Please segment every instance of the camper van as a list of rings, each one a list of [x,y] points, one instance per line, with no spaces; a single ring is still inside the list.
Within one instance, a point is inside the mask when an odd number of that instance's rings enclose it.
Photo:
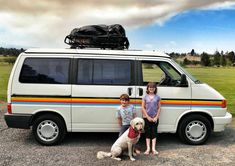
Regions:
[[[220,132],[224,130],[226,125],[230,123],[232,119],[232,115],[227,110],[226,99],[218,92],[208,85],[196,79],[175,62],[171,57],[163,53],[155,51],[119,50],[85,49],[29,49],[19,55],[14,65],[9,79],[8,90],[8,111],[5,115],[5,120],[8,126],[12,128],[32,129],[33,135],[38,142],[44,145],[54,145],[60,143],[67,132],[119,132],[119,128],[116,115],[116,109],[120,104],[119,96],[124,93],[130,95],[130,103],[134,105],[137,111],[137,116],[142,117],[141,108],[141,102],[143,97],[146,93],[146,86],[149,81],[156,82],[158,87],[158,94],[161,98],[161,112],[158,130],[159,133],[178,133],[181,140],[186,143],[196,145],[205,143],[212,132]]]

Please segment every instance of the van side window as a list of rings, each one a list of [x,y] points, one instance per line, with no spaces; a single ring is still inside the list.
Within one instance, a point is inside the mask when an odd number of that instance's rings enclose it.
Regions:
[[[142,61],[142,83],[143,85],[147,85],[148,82],[155,82],[159,85],[157,86],[176,86],[178,85],[181,78],[180,72],[179,74],[172,65],[166,62],[160,61],[156,62],[152,61]]]
[[[103,60],[97,59],[93,60],[89,59],[81,59],[79,60],[78,61],[78,68],[77,83],[79,84],[83,84],[104,85],[130,85],[132,82],[131,76],[132,66],[132,62],[127,60]]]
[[[26,58],[23,64],[23,66],[20,73],[19,81],[22,83],[35,83],[54,84],[68,84],[69,72],[70,59],[66,58]]]

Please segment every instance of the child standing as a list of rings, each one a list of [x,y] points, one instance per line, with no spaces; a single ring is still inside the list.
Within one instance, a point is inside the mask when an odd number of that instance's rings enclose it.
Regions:
[[[136,117],[136,111],[133,105],[129,104],[129,100],[130,100],[128,95],[127,94],[123,94],[120,96],[120,100],[121,104],[118,108],[117,116],[118,120],[118,122],[121,128],[119,133],[119,137],[128,129],[130,125],[130,121],[134,118]]]
[[[152,144],[152,146],[151,151],[152,149],[152,154],[157,155],[158,153],[156,150],[155,145],[156,147],[157,128],[158,126],[160,113],[161,111],[160,106],[161,108],[160,102],[161,98],[157,94],[157,90],[156,83],[150,82],[149,82],[147,86],[146,92],[147,94],[143,97],[142,102],[142,111],[143,117],[145,121],[145,127],[146,145],[147,149],[146,149],[145,153],[147,156],[150,152],[150,140]]]

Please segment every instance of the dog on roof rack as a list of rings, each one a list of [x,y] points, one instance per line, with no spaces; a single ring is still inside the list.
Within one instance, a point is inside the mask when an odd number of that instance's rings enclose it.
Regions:
[[[106,152],[100,151],[97,153],[97,157],[98,159],[102,159],[106,157],[110,157],[119,161],[121,161],[121,158],[119,157],[122,153],[123,151],[127,149],[130,160],[135,161],[134,155],[135,157],[136,155],[134,152],[134,147],[135,145],[139,140],[141,132],[144,128],[144,121],[142,118],[136,117],[130,122],[130,126],[116,141],[112,146],[110,152]]]

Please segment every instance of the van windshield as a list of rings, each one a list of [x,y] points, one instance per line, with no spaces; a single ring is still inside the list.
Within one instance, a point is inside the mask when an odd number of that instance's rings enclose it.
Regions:
[[[182,67],[176,62],[172,59],[172,62],[180,69],[191,79],[194,83],[199,84],[201,83],[201,81],[196,79],[196,78],[191,75],[187,70]]]

